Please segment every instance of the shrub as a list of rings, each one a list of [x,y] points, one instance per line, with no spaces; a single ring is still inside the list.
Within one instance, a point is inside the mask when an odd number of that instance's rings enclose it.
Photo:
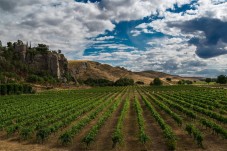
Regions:
[[[114,84],[116,86],[125,86],[134,85],[134,80],[133,79],[125,78],[121,78],[117,80]]]
[[[153,80],[154,81],[149,84],[152,85],[158,86],[162,85],[162,81],[158,78],[156,78]]]
[[[167,81],[172,81],[172,79],[170,78],[166,78]]]
[[[91,86],[102,86],[100,87],[105,86],[113,86],[114,82],[113,84],[113,81],[110,81],[106,79],[96,79],[88,78],[85,82],[84,80],[84,84]]]
[[[216,82],[220,84],[226,84],[227,82],[227,77],[224,75],[220,75],[217,77],[217,81]]]
[[[7,86],[5,85],[0,85],[1,91],[1,95],[6,95],[7,93]]]
[[[142,81],[137,81],[136,84],[140,85],[144,85],[144,82]]]

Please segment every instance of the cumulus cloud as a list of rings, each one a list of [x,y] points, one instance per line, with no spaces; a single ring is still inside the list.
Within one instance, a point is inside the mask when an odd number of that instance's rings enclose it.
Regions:
[[[15,41],[19,39],[26,41],[32,41],[33,45],[37,43],[45,43],[49,45],[51,49],[61,49],[69,59],[85,59],[113,61],[117,65],[124,66],[134,70],[156,70],[163,71],[175,74],[190,74],[199,72],[203,68],[216,68],[222,69],[226,67],[225,58],[222,54],[226,54],[226,28],[227,16],[227,3],[223,0],[199,0],[192,4],[190,0],[173,0],[169,1],[161,0],[78,0],[22,0],[18,1],[14,0],[0,0],[0,39],[5,43],[8,41]],[[113,34],[111,35],[105,33],[116,33],[115,30],[118,24],[123,21],[129,22],[134,20],[143,20],[145,17],[150,19],[146,23],[142,23],[126,33],[130,34],[124,37],[129,39],[119,41],[114,43],[118,35]],[[175,12],[176,6],[180,7],[185,4],[190,4],[192,8],[182,12]],[[91,47],[102,52],[94,52],[94,55],[88,56],[84,56],[84,50]],[[140,43],[141,39],[145,44],[145,49],[141,50],[131,43]],[[157,33],[162,33],[164,37],[155,37]],[[210,26],[206,28],[202,27],[202,22]],[[148,35],[152,35],[145,40],[141,38]],[[168,12],[167,8],[173,10]],[[213,64],[219,65],[214,67]],[[150,16],[155,16],[154,19]]]
[[[88,4],[74,2],[73,0],[66,0],[62,1],[54,0],[50,1],[40,0],[31,1],[27,0],[17,1],[10,1],[0,0],[0,17],[3,19],[0,23],[0,28],[5,32],[1,32],[0,39],[4,42],[11,41],[15,41],[18,39],[35,42],[34,44],[39,43],[45,43],[50,45],[51,49],[62,49],[66,54],[73,50],[75,56],[78,55],[82,56],[83,52],[92,42],[91,38],[104,33],[108,30],[110,31],[114,29],[115,27],[111,20],[107,19],[103,19],[98,17],[102,12],[96,4],[90,3],[86,3]],[[7,6],[12,6],[12,8],[8,8]]]
[[[195,37],[192,38],[188,41],[190,45],[191,44],[195,45],[197,47],[196,52],[197,55],[202,58],[206,58],[215,57],[220,55],[227,54],[227,49],[225,48],[227,45],[227,22],[224,22],[218,19],[208,18],[199,18],[180,23],[176,23],[172,22],[167,25],[170,27],[175,27],[180,28],[182,32],[187,33],[194,33]]]

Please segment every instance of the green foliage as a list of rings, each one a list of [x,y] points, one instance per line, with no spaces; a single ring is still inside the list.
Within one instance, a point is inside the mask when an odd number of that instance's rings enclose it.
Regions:
[[[149,83],[151,84],[149,85],[160,86],[162,85],[162,81],[158,78],[154,78],[153,82]]]
[[[43,44],[38,44],[38,47],[36,47],[36,50],[40,52],[41,53],[47,53],[49,49],[49,47],[47,45]]]
[[[194,139],[200,147],[203,147],[202,141],[203,143],[203,137],[201,133],[195,126],[191,124],[187,124],[185,129],[191,137],[192,135]]]
[[[150,139],[146,133],[145,132],[145,121],[143,117],[143,111],[139,102],[137,98],[135,98],[135,103],[134,105],[136,110],[137,116],[137,120],[139,127],[139,141],[143,144],[144,144]]]
[[[53,84],[57,83],[58,80],[55,78],[51,76],[39,76],[32,74],[33,75],[29,75],[26,80],[27,82],[32,83],[38,83],[42,84],[46,83]]]
[[[176,137],[173,132],[172,128],[167,124],[165,122],[158,112],[155,109],[147,99],[142,95],[142,98],[145,104],[150,111],[152,115],[158,123],[161,128],[163,131],[165,137],[167,141],[167,145],[169,150],[175,150],[176,148]]]
[[[96,124],[97,125],[94,125],[84,138],[83,137],[82,142],[86,143],[87,146],[89,146],[94,140],[99,131],[99,129],[103,126],[106,121],[111,115],[113,112],[114,111],[116,110],[120,103],[120,99],[116,101],[112,107],[111,105],[111,108],[101,116]]]
[[[88,78],[85,82],[84,80],[84,84],[91,86],[102,86],[100,87],[107,86],[113,86],[114,83],[113,82],[106,79],[96,79]]]
[[[116,86],[125,86],[134,85],[134,80],[133,79],[125,78],[121,78],[117,80],[114,84]]]
[[[30,83],[43,83],[44,81],[44,79],[43,78],[36,75],[30,75],[28,76],[26,81]]]
[[[0,95],[5,95],[20,94],[25,93],[29,94],[30,93],[34,93],[34,91],[33,91],[31,86],[27,84],[0,84]]]
[[[144,85],[144,82],[142,81],[137,81],[136,84],[140,85]]]
[[[211,81],[212,83],[212,79],[210,78],[206,78],[205,81],[206,82],[209,84]]]
[[[27,140],[31,138],[34,132],[34,129],[28,128],[24,128],[20,131],[19,136],[20,134],[20,139],[23,140]]]
[[[172,81],[172,79],[170,78],[166,78],[167,81]]]
[[[217,77],[217,81],[216,82],[220,84],[226,84],[227,82],[227,77],[224,75],[220,75]]]
[[[114,148],[118,143],[122,143],[123,139],[123,134],[122,129],[125,116],[129,108],[130,104],[129,99],[127,99],[124,104],[124,106],[122,110],[121,109],[121,114],[118,120],[117,125],[112,135],[112,140],[113,144],[112,147]]]
[[[181,85],[188,85],[193,84],[193,82],[189,80],[182,80],[178,81],[178,84]]]

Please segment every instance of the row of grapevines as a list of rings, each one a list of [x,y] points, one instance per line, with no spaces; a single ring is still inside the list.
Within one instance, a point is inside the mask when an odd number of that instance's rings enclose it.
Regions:
[[[86,106],[86,108],[82,108],[82,109],[77,111],[76,113],[71,115],[70,113],[69,116],[60,121],[53,124],[44,128],[38,130],[36,134],[36,138],[38,142],[42,142],[46,140],[47,138],[48,140],[49,135],[50,135],[55,132],[59,130],[61,128],[65,127],[75,120],[76,119],[87,112],[91,110],[101,103],[104,100],[99,100],[101,101],[91,103],[90,105]]]
[[[189,117],[193,119],[197,119],[195,118],[197,117],[195,113],[183,107],[182,106],[172,102],[173,101],[170,101],[167,99],[158,94],[154,94],[155,96],[161,100],[166,103],[171,107],[178,110],[179,111],[180,111]]]
[[[122,111],[121,109],[121,114],[118,120],[117,125],[112,135],[113,148],[114,147],[115,147],[117,143],[121,143],[123,140],[122,128],[124,119],[126,114],[128,110],[130,105],[129,98],[125,101]]]
[[[215,123],[208,119],[206,119],[202,117],[197,117],[200,119],[200,123],[207,127],[211,128],[212,130],[218,134],[219,134],[225,139],[227,139],[227,130],[225,129],[221,126]],[[184,113],[184,112],[180,110],[180,111]]]
[[[94,125],[82,140],[82,142],[86,143],[87,147],[88,146],[92,143],[90,142],[93,142],[100,129],[108,118],[112,115],[112,113],[116,110],[119,105],[121,101],[121,99],[118,99],[109,110],[102,115],[98,121],[95,126]]]
[[[8,127],[6,130],[9,137],[11,135],[22,128],[22,129],[24,128],[26,129],[21,132],[25,132],[25,130],[26,130],[27,134],[29,131],[27,130],[31,130],[30,131],[29,135],[30,134],[36,130],[42,125],[43,128],[45,124],[45,122],[52,123],[55,121],[55,118],[51,118],[49,117],[45,119],[47,120],[42,120],[42,119],[44,115],[43,115],[32,118],[28,119],[27,119],[23,121]],[[57,112],[55,110],[51,110],[55,113],[52,114],[56,116],[58,115],[58,119],[62,119],[63,118],[68,116],[66,115],[70,115],[77,111],[77,110],[85,107],[94,101],[87,101],[89,102],[84,101],[84,103],[78,102],[72,102],[75,103],[75,106],[72,106],[70,110],[66,105],[67,110],[65,111],[67,112],[63,112],[65,114],[62,114],[62,112],[59,112],[61,114],[56,114],[58,111],[59,110],[60,110],[63,108],[57,109]],[[37,124],[35,123],[40,122],[41,120],[41,124],[39,123]],[[25,134],[23,133],[22,133],[23,135]]]
[[[205,109],[202,108],[195,105],[193,105],[189,103],[188,103],[185,101],[178,99],[177,100],[172,96],[167,95],[163,94],[163,95],[172,100],[174,100],[174,102],[178,103],[183,106],[189,108],[190,108],[195,111],[205,115],[216,120],[225,124],[227,123],[227,118],[215,112]]]
[[[226,103],[227,105],[227,102],[220,100],[216,100],[218,99],[213,97],[217,97],[217,94],[211,98],[207,98],[207,96],[211,93],[209,92],[208,94],[207,92],[205,93],[200,92],[198,93],[193,92],[195,93],[183,93],[184,98],[191,99],[195,100],[197,102],[201,102],[200,107],[207,108],[211,110],[215,109],[214,108],[218,109],[220,113],[222,113],[226,114],[227,112],[225,111],[227,108],[227,106],[224,104],[222,103]],[[224,96],[220,94],[220,95],[224,97]],[[181,94],[178,95],[181,96]]]
[[[151,99],[163,110],[173,118],[180,127],[182,124],[182,118],[174,112],[171,110],[170,110],[168,106],[167,106],[163,103],[159,101],[154,97],[152,95],[148,95],[149,98]]]
[[[74,100],[63,101],[59,101],[59,99],[57,102],[55,101],[46,102],[49,104],[43,104],[38,110],[28,109],[24,110],[24,115],[19,115],[12,113],[9,112],[6,116],[7,116],[7,119],[2,119],[0,124],[3,125],[10,125],[12,124],[12,120],[14,120],[14,122],[19,123],[20,121],[24,121],[28,119],[36,118],[40,116],[45,117],[43,116],[47,113],[51,113],[49,112],[54,111],[63,106],[69,106],[72,102],[76,102]],[[78,105],[80,102],[84,102],[84,100],[81,100],[77,101]]]
[[[192,136],[193,134],[194,139],[200,147],[203,147],[202,140],[203,142],[203,137],[201,132],[193,125],[191,124],[187,124],[185,130],[187,131],[190,136]]]
[[[159,114],[153,107],[149,101],[142,95],[142,98],[144,102],[150,111],[151,111],[152,115],[158,123],[163,131],[164,133],[164,135],[167,140],[167,145],[170,151],[171,150],[175,150],[176,148],[176,138],[173,132],[171,127],[165,123],[165,122]]]
[[[203,118],[201,118],[200,121],[203,125],[212,129],[213,131],[214,132],[221,135],[224,139],[227,139],[227,130],[222,127],[219,125],[207,119]]]
[[[33,122],[35,123],[30,125],[32,126],[23,126],[26,124],[22,124],[19,126],[23,128],[20,131],[20,138],[24,140],[27,139],[29,139],[34,132],[43,129],[44,127],[48,127],[49,124],[51,124],[53,125],[59,122],[59,120],[64,119],[62,118],[66,119],[71,116],[75,114],[75,115],[80,113],[83,114],[83,112],[87,112],[84,109],[85,107],[90,109],[94,108],[94,107],[102,102],[102,100],[96,102],[92,101],[89,101],[84,104],[82,104],[64,112],[60,112],[51,118],[49,118],[36,124],[36,122]]]
[[[11,115],[15,116],[12,118],[22,117],[20,116],[26,115],[29,113],[38,111],[42,110],[42,107],[45,107],[59,103],[63,102],[60,100],[64,100],[65,96],[64,92],[62,95],[63,96],[59,96],[55,97],[58,99],[51,99],[54,98],[49,96],[43,95],[45,96],[39,95],[35,95],[34,99],[33,97],[25,96],[27,97],[22,96],[17,98],[11,98],[16,100],[17,101],[13,104],[9,105],[6,107],[4,107],[2,112],[3,112],[8,113],[6,114],[4,114],[2,113],[2,118],[4,117],[3,115],[7,116],[7,115]],[[78,99],[86,98],[87,97],[86,95],[82,96],[76,95],[76,96],[68,98],[68,100],[72,100],[76,97]],[[19,103],[21,104],[17,105],[19,101]],[[3,119],[1,119],[1,120],[5,120]],[[38,100],[40,101],[37,101]]]
[[[134,105],[137,115],[137,120],[139,127],[139,141],[144,144],[150,139],[146,133],[145,130],[145,122],[143,116],[143,111],[139,102],[137,98],[135,98],[135,102]]]
[[[68,145],[72,143],[73,139],[82,129],[84,127],[92,120],[96,118],[99,113],[109,104],[112,105],[112,103],[114,100],[115,99],[111,98],[109,99],[107,100],[109,101],[106,101],[102,104],[95,110],[90,113],[89,114],[89,115],[84,118],[77,123],[76,125],[72,126],[70,130],[68,130],[62,134],[60,135],[59,139],[62,145],[64,146]]]
[[[194,138],[196,141],[198,145],[202,147],[203,145],[202,146],[203,137],[200,131],[193,126],[194,125],[188,124],[187,123],[185,130],[186,128],[186,130],[189,134],[189,135],[193,134]]]

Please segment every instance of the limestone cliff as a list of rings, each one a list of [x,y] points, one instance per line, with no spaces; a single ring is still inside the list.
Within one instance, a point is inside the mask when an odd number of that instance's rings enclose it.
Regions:
[[[61,54],[61,51],[55,52],[57,51],[50,51],[48,46],[44,44],[40,44],[39,43],[37,47],[32,47],[27,45],[29,44],[24,44],[22,41],[18,40],[17,42],[11,43],[12,42],[7,43],[7,47],[0,47],[0,67],[2,71],[0,69],[0,72],[8,72],[15,73],[23,77],[23,79],[31,74],[43,76],[51,76],[60,79],[64,79],[65,76],[68,72],[68,64],[67,60],[63,54]],[[3,62],[6,60],[7,64]]]
[[[32,54],[28,53],[27,54],[25,58],[25,62],[27,63],[29,67],[37,71],[38,72],[47,72],[53,76],[58,78],[59,79],[63,77],[68,70],[68,64],[67,59],[63,56],[65,55],[54,52],[49,52],[47,53],[41,54],[37,54],[33,56]]]

